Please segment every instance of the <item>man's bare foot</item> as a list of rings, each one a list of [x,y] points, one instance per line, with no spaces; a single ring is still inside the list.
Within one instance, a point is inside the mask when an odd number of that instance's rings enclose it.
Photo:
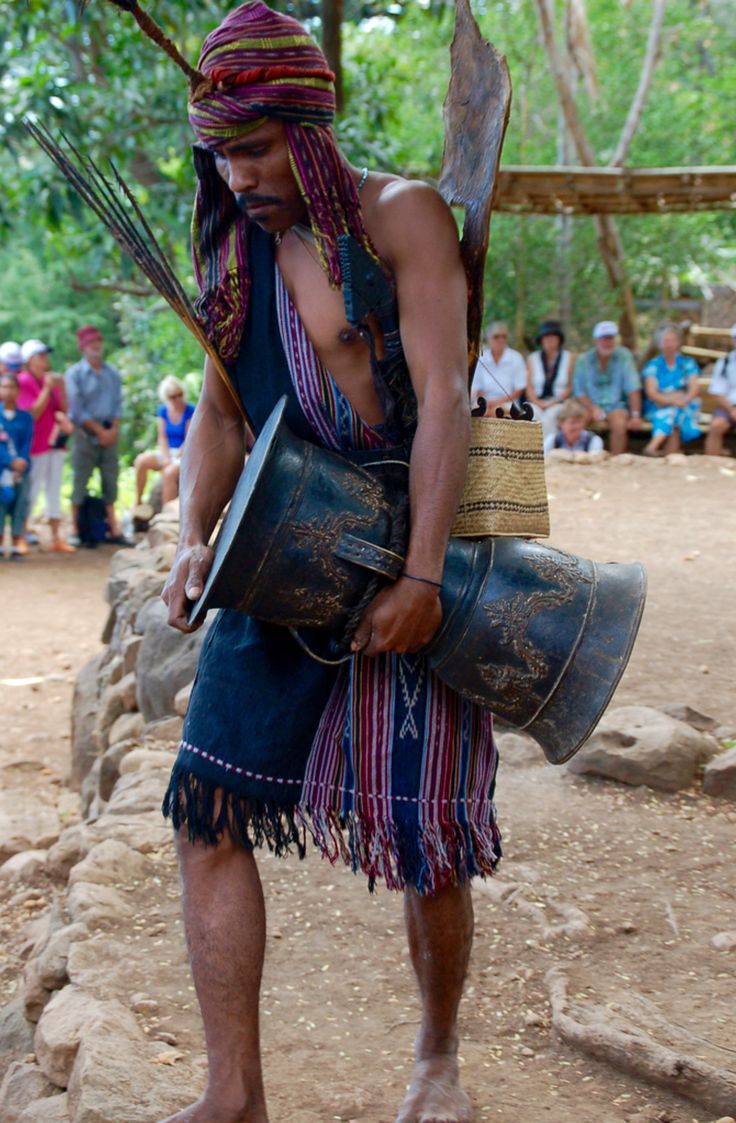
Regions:
[[[396,1123],[471,1123],[471,1102],[460,1086],[458,1064],[455,1055],[436,1055],[416,1062],[412,1080],[406,1097],[401,1107]]]
[[[243,1108],[229,1107],[219,1102],[215,1103],[206,1093],[197,1102],[167,1118],[159,1123],[269,1123],[265,1108]]]

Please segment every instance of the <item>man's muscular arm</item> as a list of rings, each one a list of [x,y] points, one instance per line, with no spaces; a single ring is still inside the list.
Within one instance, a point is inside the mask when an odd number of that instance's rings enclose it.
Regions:
[[[434,190],[422,184],[401,181],[384,189],[371,215],[369,231],[379,252],[391,268],[396,278],[402,342],[418,404],[418,425],[412,449],[410,469],[410,537],[404,572],[436,583],[441,580],[449,534],[465,480],[470,428],[467,370],[466,279],[459,252],[456,224],[448,207]],[[403,577],[379,594],[368,608],[356,632],[353,648],[371,655],[384,651],[415,651],[430,641],[442,620],[437,587]]]
[[[176,559],[162,595],[169,609],[169,623],[183,632],[194,631],[187,623],[188,608],[201,594],[214,555],[208,544],[220,514],[231,497],[244,464],[245,448],[245,429],[242,417],[211,361],[206,359],[203,390],[188,431],[180,472],[180,534]]]

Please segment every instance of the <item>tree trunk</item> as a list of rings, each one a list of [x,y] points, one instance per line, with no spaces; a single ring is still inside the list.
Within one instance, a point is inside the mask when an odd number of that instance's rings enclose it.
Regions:
[[[344,8],[344,0],[322,0],[322,45],[329,65],[335,74],[335,84],[337,107],[338,111],[342,110],[344,104],[343,89],[341,37]]]
[[[661,39],[666,0],[653,0],[653,11],[646,52],[637,90],[615,153],[609,164],[614,167],[622,166],[626,159],[631,142],[639,124],[648,95],[654,71],[660,55]]]
[[[568,214],[561,214],[556,218],[557,234],[557,317],[568,329],[572,311],[571,294],[571,277],[570,262],[572,246],[572,229],[573,217]],[[567,166],[571,159],[571,145],[564,114],[560,106],[558,117],[557,161],[560,166]]]
[[[594,150],[588,139],[583,123],[578,113],[572,89],[568,79],[570,66],[566,57],[559,52],[556,41],[551,0],[536,0],[545,49],[554,76],[563,113],[581,164],[585,166],[599,166]],[[608,216],[595,216],[599,249],[611,283],[620,290],[622,306],[619,324],[623,343],[634,350],[636,342],[633,294],[626,275],[623,248],[615,219]]]

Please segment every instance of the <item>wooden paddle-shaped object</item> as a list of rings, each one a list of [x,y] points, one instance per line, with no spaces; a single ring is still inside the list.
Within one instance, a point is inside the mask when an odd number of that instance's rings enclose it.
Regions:
[[[439,189],[447,204],[465,207],[465,214],[461,244],[461,253],[467,276],[468,292],[468,365],[471,379],[479,353],[483,312],[483,291],[484,269],[490,237],[490,220],[503,141],[508,123],[511,100],[511,82],[505,58],[481,34],[470,8],[469,0],[456,0],[455,30],[451,50],[451,77],[444,105],[445,139]]]

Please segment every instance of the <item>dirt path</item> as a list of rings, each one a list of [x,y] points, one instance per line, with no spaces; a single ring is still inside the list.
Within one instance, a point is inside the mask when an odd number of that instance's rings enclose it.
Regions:
[[[542,764],[528,768],[501,767],[498,797],[506,857],[498,880],[476,887],[477,936],[462,1023],[461,1054],[478,1119],[510,1123],[711,1123],[715,1116],[561,1046],[551,1037],[545,974],[554,965],[569,976],[571,994],[609,1007],[636,997],[697,1036],[703,1056],[725,1067],[734,1066],[734,955],[715,951],[710,942],[715,932],[736,928],[733,846],[736,807],[714,804],[695,791],[670,796],[581,780]],[[361,881],[311,855],[307,862],[262,860],[271,931],[264,986],[264,1047],[273,1121],[391,1123],[408,1077],[417,1012],[402,933],[401,901],[385,891],[369,898]],[[639,643],[615,701],[657,705],[682,700],[736,727],[732,677],[736,647],[736,584],[733,561],[736,473],[728,466],[693,457],[683,466],[641,462],[626,466],[553,465],[549,470],[554,544],[599,560],[643,560],[649,569],[650,595]],[[5,792],[33,787],[40,803],[73,815],[73,802],[63,788],[69,743],[68,717],[74,671],[97,649],[106,611],[101,598],[109,557],[101,550],[58,561],[46,555],[0,566],[3,609],[2,679],[43,678],[43,683],[2,687],[7,733],[0,744],[0,778]],[[131,990],[155,992],[186,1064],[198,1068],[202,1036],[179,953],[153,978],[105,978],[109,994],[127,999]],[[22,906],[0,911],[0,983],[5,1001],[15,985]],[[155,886],[137,903],[143,917],[155,906],[170,932],[177,923],[176,893],[157,900]],[[584,934],[554,932],[572,906],[589,920]],[[131,942],[147,938],[141,928],[130,933]],[[172,886],[173,859],[163,860]]]

